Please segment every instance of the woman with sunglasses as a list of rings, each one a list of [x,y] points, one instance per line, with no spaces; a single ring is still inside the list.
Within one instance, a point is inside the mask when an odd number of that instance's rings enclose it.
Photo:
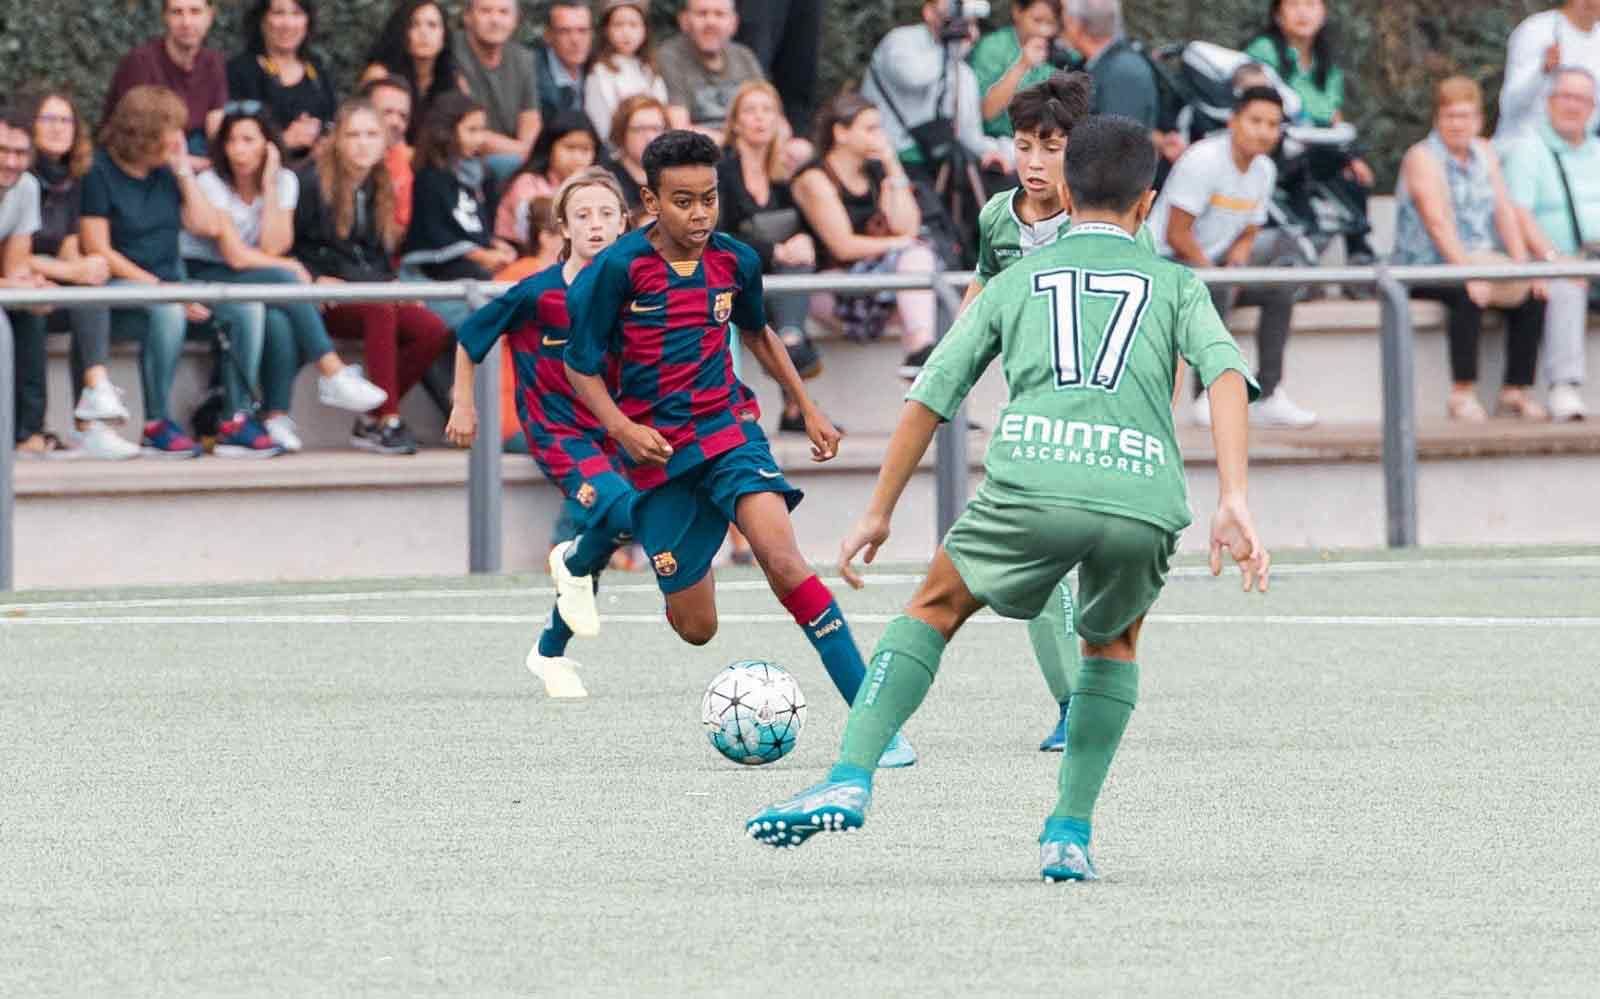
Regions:
[[[280,133],[287,162],[294,163],[304,159],[332,119],[337,105],[331,79],[309,49],[317,18],[314,0],[257,0],[244,18],[245,50],[227,63],[228,90],[232,109],[250,115],[265,109],[267,116]]]

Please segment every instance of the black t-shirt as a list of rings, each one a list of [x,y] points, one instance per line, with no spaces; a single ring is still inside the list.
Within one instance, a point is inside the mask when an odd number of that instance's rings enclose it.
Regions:
[[[181,195],[177,180],[170,168],[162,166],[153,169],[143,178],[136,178],[124,172],[104,150],[96,150],[93,166],[83,178],[81,212],[83,217],[108,219],[112,248],[162,281],[180,281],[184,277],[179,254],[179,236],[181,229]]]
[[[487,180],[484,187],[475,189],[463,184],[453,172],[429,165],[416,170],[413,191],[413,211],[411,223],[401,248],[402,262],[429,271],[489,245],[493,236],[494,204]]]
[[[851,225],[852,232],[857,235],[867,235],[869,221],[879,213],[882,186],[886,177],[886,169],[880,160],[866,160],[865,167],[869,183],[865,193],[855,193],[847,189],[821,157],[809,162],[796,173],[796,179],[812,170],[821,170],[838,193]],[[834,260],[827,251],[825,242],[819,238],[817,242],[818,268],[822,270],[840,268],[846,266],[843,262]]]
[[[719,189],[720,215],[719,227],[754,248],[761,257],[764,269],[771,270],[774,244],[755,238],[740,230],[746,222],[759,213],[796,209],[789,184],[782,181],[771,181],[769,198],[766,203],[757,202],[745,183],[741,158],[737,152],[730,150],[717,166]]]
[[[280,83],[268,57],[246,52],[233,57],[227,64],[228,91],[230,103],[254,100],[263,104],[269,117],[281,131],[303,114],[308,114],[323,122],[325,127],[332,122],[336,112],[337,104],[331,81],[316,59],[304,59],[305,74],[295,86],[287,87]]]

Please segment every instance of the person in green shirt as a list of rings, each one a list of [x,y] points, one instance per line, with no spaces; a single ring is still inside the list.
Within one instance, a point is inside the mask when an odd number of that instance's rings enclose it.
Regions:
[[[873,772],[881,752],[930,689],[946,645],[969,618],[986,606],[1007,618],[1034,618],[1070,569],[1079,570],[1079,627],[1085,651],[1072,696],[1057,802],[1041,833],[1041,875],[1048,881],[1096,878],[1089,852],[1092,811],[1138,695],[1137,645],[1144,616],[1161,592],[1178,535],[1191,520],[1170,403],[1181,356],[1209,386],[1220,495],[1210,534],[1210,568],[1220,574],[1224,550],[1242,567],[1245,589],[1267,590],[1270,558],[1258,538],[1246,500],[1248,399],[1256,390],[1243,359],[1196,274],[1137,245],[1133,235],[1151,212],[1157,155],[1145,125],[1110,115],[1087,119],[1075,128],[1067,152],[1066,178],[1076,218],[1068,235],[996,277],[941,342],[911,389],[866,513],[841,544],[840,572],[853,587],[863,582],[853,563],[859,553],[870,564],[889,535],[893,511],[941,421],[955,412],[990,362],[1000,357],[1011,393],[986,457],[986,480],[948,534],[905,614],[890,623],[869,662],[866,680],[851,708],[839,760],[824,782],[765,809],[745,824],[751,838],[776,847],[798,846],[817,833],[860,829],[870,804]]]
[[[1060,0],[1013,0],[1011,7],[1013,25],[986,34],[977,43],[968,57],[983,96],[981,109],[984,134],[994,137],[1010,137],[1013,133],[1013,122],[1007,110],[1012,98],[1021,90],[1038,84],[1049,78],[1054,69],[1050,60],[1053,40],[1059,30],[1062,11]]]

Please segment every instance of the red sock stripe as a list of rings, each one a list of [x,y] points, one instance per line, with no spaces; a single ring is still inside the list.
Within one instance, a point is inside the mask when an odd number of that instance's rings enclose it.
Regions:
[[[801,626],[806,626],[826,612],[833,603],[833,598],[828,588],[814,575],[806,580],[781,601],[784,606]]]

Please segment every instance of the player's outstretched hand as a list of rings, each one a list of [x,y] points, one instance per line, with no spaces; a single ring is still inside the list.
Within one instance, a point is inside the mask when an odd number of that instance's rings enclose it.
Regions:
[[[888,539],[890,532],[888,520],[868,516],[862,519],[842,541],[838,568],[841,576],[852,589],[861,590],[865,584],[863,578],[853,565],[856,555],[862,555],[865,564],[873,563],[882,544]]]
[[[1222,553],[1225,549],[1239,566],[1243,575],[1243,587],[1246,593],[1256,589],[1263,593],[1268,590],[1271,558],[1269,554],[1258,538],[1247,506],[1242,501],[1225,501],[1220,504],[1212,522],[1210,544],[1210,568],[1214,576],[1220,575],[1222,570]]]
[[[661,434],[652,428],[636,423],[629,423],[617,434],[617,439],[631,459],[636,463],[654,466],[665,466],[674,452],[672,447]]]
[[[811,443],[813,462],[825,462],[835,457],[843,435],[826,416],[812,406],[804,413],[806,431]]]
[[[458,405],[452,407],[445,430],[446,438],[452,445],[463,448],[471,447],[476,437],[478,424],[475,407],[466,407]]]

